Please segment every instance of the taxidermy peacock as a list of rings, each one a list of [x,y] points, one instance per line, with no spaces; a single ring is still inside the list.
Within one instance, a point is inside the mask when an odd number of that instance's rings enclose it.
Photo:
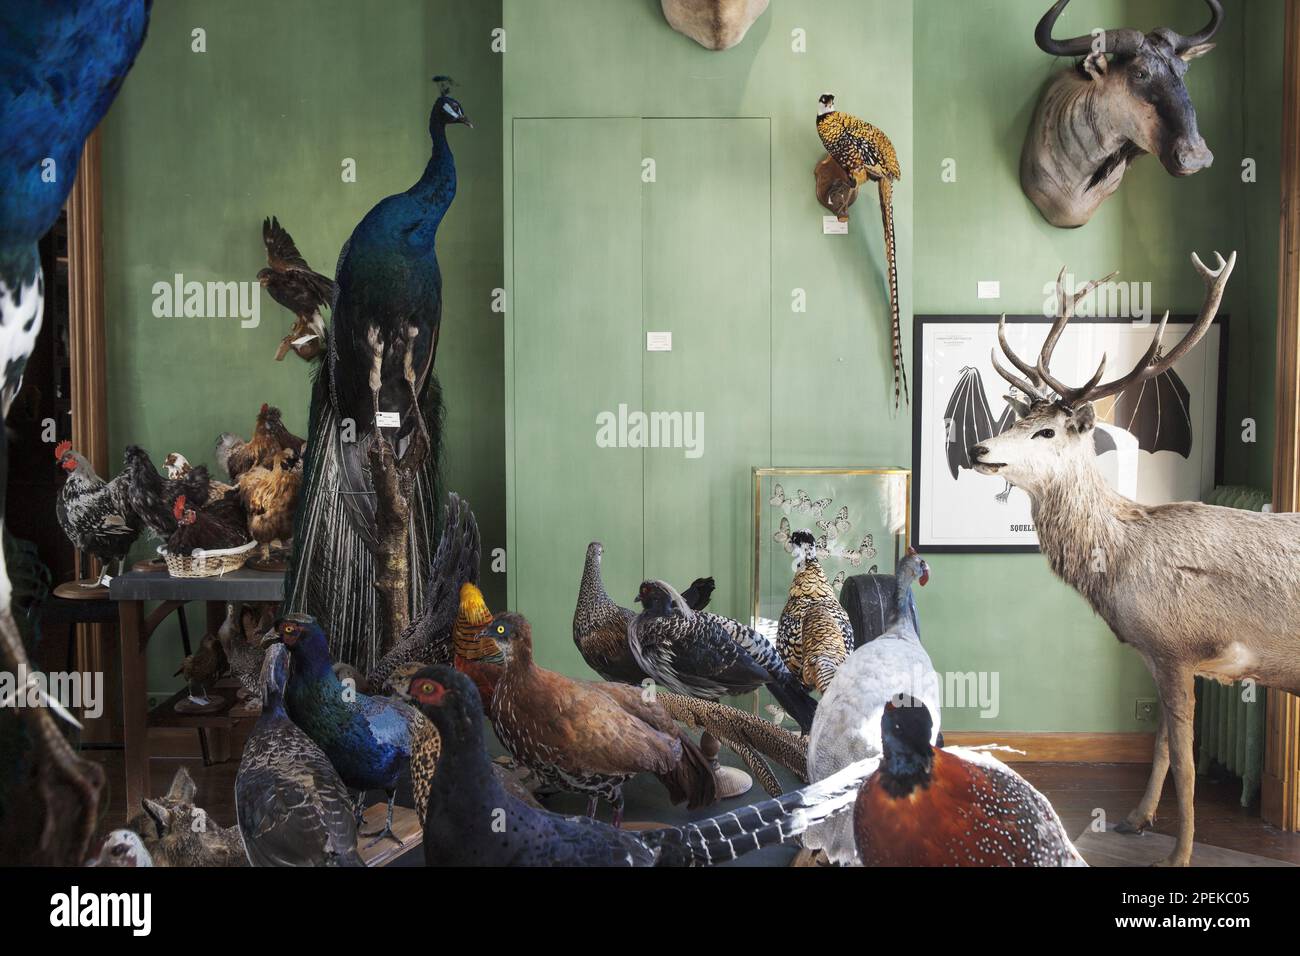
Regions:
[[[332,656],[368,672],[380,655],[382,638],[375,584],[380,542],[377,495],[369,455],[375,441],[387,441],[399,468],[407,454],[424,455],[410,494],[408,544],[411,618],[418,616],[438,539],[439,469],[443,407],[439,384],[433,371],[440,329],[442,279],[435,249],[437,230],[456,194],[456,169],[447,138],[448,125],[471,125],[460,104],[449,95],[452,80],[435,76],[441,91],[429,117],[432,151],[423,175],[408,191],[385,198],[366,214],[342,249],[335,274],[338,286],[325,361],[317,374],[313,394],[306,471],[295,524],[295,552],[288,579],[287,607],[316,617],[330,636]]]
[[[6,0],[0,7],[0,218],[0,516],[3,512],[8,460],[2,420],[19,390],[24,369],[40,329],[43,304],[43,282],[36,243],[54,224],[74,182],[84,142],[108,110],[144,41],[152,0]],[[69,748],[45,706],[22,710],[18,719],[0,714],[0,754],[6,756],[0,770],[0,860],[77,866],[86,859],[103,781],[102,770],[79,759]],[[11,673],[27,668],[27,656],[9,610],[11,587],[8,569],[0,556],[0,669]]]
[[[817,119],[817,129],[824,147],[855,185],[860,185],[871,179],[878,184],[887,263],[892,325],[892,356],[894,372],[895,411],[908,397],[908,386],[902,351],[902,341],[899,311],[895,232],[892,205],[892,183],[901,178],[901,170],[893,144],[880,129],[854,116],[835,110],[833,94],[821,95]]]

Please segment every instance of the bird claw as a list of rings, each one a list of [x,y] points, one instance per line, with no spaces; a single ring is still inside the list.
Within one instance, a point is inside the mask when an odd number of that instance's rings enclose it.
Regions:
[[[375,846],[387,838],[392,840],[400,847],[405,845],[403,840],[397,836],[390,826],[386,825],[381,830],[362,833],[358,835],[364,837],[374,836],[376,838],[364,846],[365,849],[369,849]]]

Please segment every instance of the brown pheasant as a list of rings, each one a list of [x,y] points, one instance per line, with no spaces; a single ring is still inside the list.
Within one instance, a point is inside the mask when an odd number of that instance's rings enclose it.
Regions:
[[[788,599],[778,623],[777,648],[787,666],[809,690],[815,689],[824,694],[838,668],[854,648],[853,630],[847,613],[841,605],[817,558],[817,545],[811,533],[800,529],[791,535],[790,541],[795,557],[796,571],[789,589]]]
[[[909,401],[907,380],[902,351],[902,339],[899,312],[895,233],[892,206],[892,184],[902,177],[895,149],[886,135],[878,128],[854,116],[835,110],[833,94],[824,94],[819,99],[820,105],[817,118],[817,129],[825,149],[855,183],[860,185],[871,179],[878,184],[887,260],[892,322],[892,342],[894,377],[895,409],[899,408],[900,400]]]

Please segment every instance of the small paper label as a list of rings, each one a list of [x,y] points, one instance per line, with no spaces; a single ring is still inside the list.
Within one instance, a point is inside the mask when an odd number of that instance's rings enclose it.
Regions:
[[[400,413],[382,411],[377,414],[376,421],[376,425],[381,428],[395,428],[400,427],[401,421]]]
[[[995,299],[1000,298],[1000,281],[996,280],[979,280],[977,283],[977,297],[980,299]]]
[[[827,235],[846,235],[848,232],[848,222],[839,220],[837,216],[829,215],[823,217],[823,233]]]
[[[647,332],[646,337],[646,347],[647,351],[656,352],[667,352],[672,350],[672,332]]]

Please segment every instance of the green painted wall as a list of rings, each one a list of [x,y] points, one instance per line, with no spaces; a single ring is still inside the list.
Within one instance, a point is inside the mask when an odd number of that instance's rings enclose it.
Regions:
[[[589,530],[606,544],[606,581],[613,595],[628,604],[642,576],[667,577],[683,586],[698,573],[717,576],[716,609],[747,620],[750,591],[750,465],[906,464],[910,421],[886,413],[891,387],[883,245],[875,188],[864,189],[847,236],[824,236],[811,170],[823,153],[815,128],[817,97],[832,90],[842,107],[882,127],[898,149],[904,174],[894,193],[904,313],[911,312],[913,186],[911,20],[909,5],[881,0],[775,2],[736,49],[711,53],[667,27],[658,0],[506,0],[504,14],[509,47],[504,63],[507,273],[513,280],[507,327],[507,469],[512,511],[510,601],[531,619],[541,661],[584,673],[572,646],[570,624]],[[729,476],[718,475],[674,450],[598,449],[584,388],[600,391],[603,409],[615,409],[620,389],[634,409],[707,409],[705,453],[726,460],[744,448]],[[572,148],[562,168],[537,160],[562,154],[535,142],[547,117],[614,118],[607,138]],[[537,324],[590,292],[605,295],[608,317],[596,314],[584,337]],[[589,178],[592,192],[620,196],[600,214],[568,217],[544,188],[553,178],[560,195]],[[705,118],[761,120],[770,130],[768,143],[735,139],[736,131]],[[554,223],[555,261],[540,264],[520,251],[536,248],[538,223]],[[629,234],[644,243],[641,265],[612,263],[629,228],[621,217],[639,218]],[[673,353],[647,355],[643,332],[674,329]],[[764,177],[770,210],[739,208],[754,177]],[[580,445],[582,453],[564,457],[538,449],[537,432],[550,429],[561,448]],[[582,284],[614,267],[625,267],[627,280],[607,289]],[[656,183],[640,183],[640,156],[658,160]],[[626,296],[645,322],[624,322],[619,310]],[[755,230],[770,234],[769,262],[751,240]],[[791,311],[796,288],[807,292],[807,313]],[[794,30],[805,31],[807,53],[791,49]],[[603,478],[588,481],[593,461]],[[618,126],[643,119],[637,131]],[[692,166],[683,180],[679,158]]]
[[[1210,170],[1176,181],[1150,156],[1132,165],[1119,192],[1080,230],[1058,230],[1046,224],[1018,187],[1018,156],[1041,84],[1067,61],[1055,61],[1035,48],[1032,28],[1048,5],[1038,0],[978,0],[956,4],[935,0],[915,2],[916,229],[915,309],[923,313],[1031,312],[1041,308],[1042,288],[1066,263],[1076,276],[1099,276],[1120,268],[1122,279],[1150,282],[1159,308],[1196,311],[1203,291],[1187,255],[1237,249],[1240,257],[1223,306],[1232,315],[1225,479],[1267,484],[1270,474],[1276,241],[1281,2],[1232,6],[1214,51],[1192,64],[1186,80],[1203,134],[1217,158]],[[939,670],[999,670],[1002,702],[1000,717],[986,722],[958,711],[944,722],[954,728],[1115,731],[1154,728],[1134,720],[1134,698],[1155,696],[1138,657],[1120,645],[1077,595],[1052,577],[1040,555],[934,556],[934,581],[918,598],[928,644]],[[1059,37],[1087,33],[1093,26],[1197,29],[1205,17],[1203,5],[1169,0],[1092,0],[1068,7],[1057,28]],[[1238,423],[1249,414],[1262,423],[1258,444],[1242,445]],[[978,279],[1001,279],[1001,302],[976,300]],[[1246,155],[1259,159],[1259,182],[1243,184],[1240,163]],[[957,162],[957,182],[941,182],[941,163],[948,157]]]
[[[292,320],[263,293],[260,327],[245,330],[233,319],[159,319],[151,313],[153,283],[182,272],[187,280],[252,280],[264,261],[260,232],[262,216],[277,214],[313,267],[331,275],[341,245],[371,205],[417,180],[428,157],[427,115],[436,93],[431,76],[450,73],[476,129],[455,128],[451,135],[459,173],[459,195],[440,228],[438,252],[444,276],[444,314],[438,368],[447,403],[447,484],[474,504],[487,550],[504,544],[504,499],[501,317],[490,309],[492,290],[501,285],[500,61],[490,49],[490,31],[500,23],[499,3],[449,0],[395,0],[379,6],[340,0],[229,0],[218,5],[191,0],[155,4],[148,42],[104,128],[104,244],[109,355],[110,446],[116,455],[129,442],[141,443],[159,463],[167,451],[180,450],[196,462],[210,460],[213,441],[223,429],[248,434],[263,400],[282,406],[288,426],[305,435],[309,397],[309,367],[291,355],[277,365],[273,352]],[[180,651],[172,634],[160,634],[151,657],[150,688],[172,688]],[[207,53],[191,52],[191,30],[205,28]],[[489,598],[505,594],[501,575],[485,574]],[[356,160],[356,183],[342,182],[341,162]],[[201,627],[202,609],[194,608],[190,620]]]

